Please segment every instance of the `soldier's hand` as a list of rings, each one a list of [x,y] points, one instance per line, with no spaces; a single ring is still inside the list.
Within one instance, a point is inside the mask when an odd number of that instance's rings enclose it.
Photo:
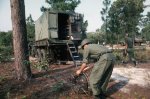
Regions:
[[[82,71],[81,70],[77,70],[76,73],[76,75],[80,75]]]

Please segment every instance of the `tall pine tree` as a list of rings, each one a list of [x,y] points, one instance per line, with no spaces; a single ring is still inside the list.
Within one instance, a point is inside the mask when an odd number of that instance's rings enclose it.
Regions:
[[[27,79],[31,77],[31,71],[29,61],[28,51],[27,38],[26,26],[25,17],[25,9],[24,0],[10,0],[11,6],[11,15],[13,31],[13,44],[15,60],[15,69],[17,74],[17,78],[20,79],[26,80]]]

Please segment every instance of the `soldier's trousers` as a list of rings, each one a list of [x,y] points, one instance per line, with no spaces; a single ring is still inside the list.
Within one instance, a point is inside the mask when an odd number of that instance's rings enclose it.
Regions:
[[[132,48],[128,48],[127,51],[130,63],[131,61],[134,62],[135,60],[134,49]]]
[[[92,89],[93,95],[98,95],[106,92],[107,86],[113,70],[114,64],[114,60],[110,60],[109,58],[109,60],[104,58],[100,58],[94,65],[94,66],[91,72],[89,80],[90,88]]]

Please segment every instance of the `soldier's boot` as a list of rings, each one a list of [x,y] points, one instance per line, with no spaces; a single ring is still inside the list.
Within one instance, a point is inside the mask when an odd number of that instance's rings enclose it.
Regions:
[[[98,96],[94,96],[94,99],[100,99],[100,97]]]
[[[137,61],[133,61],[135,68],[137,65]]]
[[[106,99],[106,96],[102,94],[98,95],[96,95],[95,94],[94,99]]]

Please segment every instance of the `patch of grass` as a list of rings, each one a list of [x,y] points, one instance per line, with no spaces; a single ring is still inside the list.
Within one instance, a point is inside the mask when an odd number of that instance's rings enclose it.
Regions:
[[[11,57],[12,53],[12,46],[0,46],[0,62],[10,61],[12,56]]]
[[[133,94],[134,99],[146,99],[146,97],[144,96],[142,96],[142,94],[138,92],[135,91]]]
[[[145,62],[150,60],[150,50],[142,49],[135,49],[134,53],[135,55],[135,59],[140,62]],[[124,56],[123,54],[123,50],[121,50],[117,49],[119,50],[114,50],[113,53],[115,55],[116,59],[116,64],[118,64],[122,62],[123,61],[127,61],[128,59],[129,61],[128,56]]]
[[[149,60],[150,60],[150,51],[145,49],[141,49],[143,50],[136,50],[135,52],[135,56],[136,60],[143,62],[145,62]]]
[[[27,95],[26,97],[25,95],[20,98],[22,99],[27,99]]]
[[[46,61],[41,61],[43,62],[39,62],[33,65],[33,66],[39,70],[40,71],[44,70],[47,71],[48,71],[48,69],[49,63]]]
[[[53,85],[51,91],[54,92],[61,92],[59,91],[63,90],[64,86],[64,83],[61,81]]]
[[[4,81],[6,78],[2,76],[0,76],[0,82]]]
[[[115,56],[116,60],[116,64],[119,64],[123,62],[121,61],[127,61],[128,59],[128,57],[123,55],[123,50],[117,49],[113,51],[113,53]]]

